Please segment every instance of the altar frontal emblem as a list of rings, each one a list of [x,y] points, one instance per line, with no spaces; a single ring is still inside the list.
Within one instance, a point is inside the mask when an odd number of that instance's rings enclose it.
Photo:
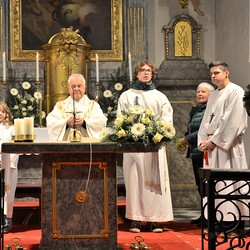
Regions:
[[[86,191],[82,190],[78,191],[75,195],[75,198],[77,202],[82,203],[87,201],[89,197],[88,193]]]

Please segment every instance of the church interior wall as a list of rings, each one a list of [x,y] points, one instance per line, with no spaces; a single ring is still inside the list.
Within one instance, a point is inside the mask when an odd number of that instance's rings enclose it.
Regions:
[[[149,55],[149,59],[156,63],[158,67],[165,58],[165,31],[163,30],[163,26],[168,24],[171,19],[177,15],[184,13],[189,15],[193,17],[199,25],[202,25],[201,34],[201,59],[208,63],[214,60],[215,56],[215,0],[201,0],[200,9],[204,11],[204,16],[200,16],[194,11],[192,6],[191,1],[186,9],[182,9],[178,0],[156,0],[152,1],[148,1],[148,24],[149,28],[148,41],[149,47],[148,51]]]
[[[249,30],[250,29],[249,22],[250,0],[233,1],[235,0],[216,0],[216,22],[215,29],[216,39],[215,48],[216,60],[222,60],[226,61],[229,65],[230,69],[230,76],[231,80],[239,85],[244,89],[246,89],[246,87],[250,82],[250,68],[249,35],[250,35]],[[245,142],[248,165],[250,166],[250,128],[248,128],[244,137]],[[249,123],[250,125],[250,118]]]

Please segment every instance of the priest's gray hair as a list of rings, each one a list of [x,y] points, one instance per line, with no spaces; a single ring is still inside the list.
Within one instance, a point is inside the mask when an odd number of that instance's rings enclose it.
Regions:
[[[71,80],[74,78],[80,78],[85,86],[86,81],[83,75],[79,73],[74,73],[70,75],[68,79],[68,84],[70,84]]]
[[[199,84],[197,88],[199,87],[203,87],[207,88],[210,92],[213,92],[215,89],[211,84],[206,82],[203,82]]]

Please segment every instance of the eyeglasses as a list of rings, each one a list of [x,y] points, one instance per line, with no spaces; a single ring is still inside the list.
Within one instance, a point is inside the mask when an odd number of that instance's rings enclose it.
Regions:
[[[139,70],[139,72],[146,73],[152,73],[152,70],[151,69],[147,69],[143,68]]]

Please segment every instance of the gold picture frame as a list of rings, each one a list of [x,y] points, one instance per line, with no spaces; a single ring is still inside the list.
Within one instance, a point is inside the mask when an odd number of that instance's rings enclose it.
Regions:
[[[22,13],[24,5],[23,5],[26,0],[10,0],[10,59],[12,61],[35,61],[37,51],[42,62],[44,59],[44,50],[24,48],[23,43],[23,37],[26,37],[23,30],[22,23]],[[95,61],[95,54],[99,54],[99,61],[123,61],[122,44],[122,0],[110,0],[110,4],[111,8],[110,13],[106,13],[110,16],[111,26],[104,30],[110,30],[111,33],[109,38],[110,40],[110,48],[106,49],[96,49],[91,50],[90,57],[90,61]],[[45,27],[40,27],[41,33],[45,31]],[[32,1],[28,1],[29,5],[33,5]],[[53,32],[50,37],[51,37],[58,32]],[[41,11],[41,8],[37,8],[37,11]],[[45,44],[50,40],[48,39],[44,44]],[[46,4],[45,0],[42,4]],[[52,26],[48,24],[48,28]],[[34,8],[36,6],[29,6]],[[27,7],[27,5],[24,6]]]
[[[3,52],[2,49],[3,51],[3,19],[2,21],[3,15],[3,8],[1,4],[0,6],[0,51]]]

